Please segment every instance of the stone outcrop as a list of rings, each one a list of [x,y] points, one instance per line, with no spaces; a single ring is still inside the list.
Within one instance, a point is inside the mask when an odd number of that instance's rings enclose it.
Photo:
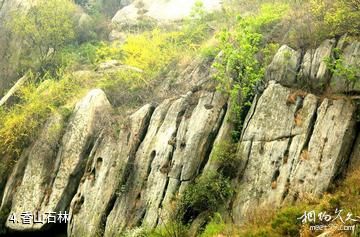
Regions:
[[[274,80],[285,86],[293,88],[305,88],[318,93],[326,91],[330,93],[360,93],[360,42],[351,40],[345,35],[337,41],[334,39],[324,41],[318,48],[307,50],[303,56],[298,52],[284,45],[277,52],[271,64],[266,68],[266,81]],[[341,70],[336,69],[329,67],[333,67],[336,59]]]
[[[287,86],[291,86],[296,84],[298,69],[300,62],[301,58],[301,54],[298,52],[285,45],[283,45],[278,51],[274,57],[272,63],[268,67],[266,73],[266,78],[269,80],[274,80],[279,82],[283,85]]]
[[[17,166],[25,164],[22,178],[17,175],[18,180],[16,180],[17,186],[12,199],[11,213],[15,213],[19,215],[23,212],[39,213],[44,214],[48,212],[64,212],[68,207],[73,196],[77,189],[81,176],[83,175],[84,165],[95,140],[102,127],[103,123],[110,111],[110,105],[104,93],[100,90],[92,90],[85,98],[76,105],[73,114],[70,118],[64,134],[60,140],[61,123],[62,118],[55,117],[49,120],[48,124],[40,138],[31,148],[29,151],[26,150],[19,162]],[[30,225],[8,220],[5,225],[11,230],[24,231],[30,230],[32,231],[46,228],[46,223],[34,223]],[[14,182],[7,182],[10,186]],[[20,168],[16,167],[15,172]]]
[[[189,182],[193,181],[203,167],[224,115],[224,106],[226,101],[220,93],[214,92],[199,92],[195,93],[189,92],[187,95],[174,101],[166,100],[155,109],[146,135],[136,154],[131,174],[124,186],[124,193],[117,198],[113,209],[108,216],[105,232],[105,236],[112,236],[128,227],[134,227],[142,223],[146,226],[155,227],[162,219],[166,219],[172,199],[185,188]]]
[[[113,201],[121,190],[119,179],[120,180],[124,178],[126,168],[129,162],[133,162],[135,152],[140,144],[144,136],[152,113],[154,109],[153,105],[146,105],[131,116],[123,126],[117,139],[114,135],[103,133],[98,139],[90,155],[85,174],[82,179],[76,195],[72,201],[70,211],[71,221],[68,227],[68,232],[69,236],[99,236],[103,230],[103,226],[109,211],[111,210]]]
[[[317,49],[311,49],[307,50],[303,58],[300,70],[300,77],[303,82],[304,83],[314,89],[318,90],[322,90],[328,85],[330,77],[330,72],[328,67],[325,61],[328,58],[332,57],[333,50],[336,45],[336,41],[333,39],[329,40],[325,40]]]
[[[215,90],[210,79],[211,71],[205,64],[201,67],[196,64],[189,66],[181,75],[184,85],[178,82],[175,94],[165,83],[152,93],[158,94],[162,91],[170,91],[159,104],[147,104],[135,112],[121,111],[122,115],[113,116],[112,109],[103,90],[93,89],[76,105],[70,119],[56,113],[50,117],[35,141],[24,150],[7,183],[2,199],[1,210],[10,209],[10,213],[35,212],[41,213],[70,211],[70,221],[67,226],[68,236],[115,236],[129,229],[141,226],[153,228],[170,220],[176,200],[196,178],[209,172],[218,171],[219,165],[213,148],[225,142],[231,143],[234,125],[231,121],[231,107],[226,96]],[[238,224],[244,222],[248,214],[257,209],[262,210],[269,206],[276,207],[312,196],[321,196],[348,167],[359,167],[360,137],[356,138],[358,131],[357,110],[354,96],[342,95],[332,96],[315,94],[314,92],[333,91],[340,93],[356,93],[358,84],[343,84],[345,79],[334,74],[323,60],[335,54],[334,48],[338,47],[343,51],[344,62],[348,65],[358,65],[358,42],[346,42],[343,37],[338,43],[333,40],[326,41],[317,49],[307,51],[304,55],[286,46],[282,46],[267,69],[265,81],[266,89],[256,96],[243,124],[243,129],[237,148],[238,170],[232,175],[237,195],[230,203],[234,221]],[[12,231],[41,231],[51,226],[44,223],[30,225],[8,221],[5,226]],[[97,72],[125,66],[114,60],[98,67]],[[123,120],[120,127],[114,129],[113,125],[120,116]],[[301,90],[306,85],[307,91]]]
[[[360,75],[360,42],[356,41],[349,42],[346,36],[343,36],[340,40],[337,47],[340,51],[340,55],[342,62],[351,72],[346,73],[353,73],[355,78],[352,78],[350,81],[345,75],[341,74],[334,74],[331,80],[330,85],[331,91],[335,93],[354,92],[360,92],[360,79],[359,81]]]
[[[319,195],[326,191],[334,179],[342,170],[349,158],[355,136],[355,128],[356,122],[354,118],[355,108],[352,102],[346,99],[331,100],[327,99],[321,101],[314,95],[286,88],[278,84],[271,83],[260,98],[253,105],[252,112],[248,115],[239,147],[238,156],[241,161],[244,172],[239,180],[238,193],[234,203],[234,218],[238,223],[243,222],[245,217],[256,208],[265,208],[269,206],[279,206],[287,201],[293,201],[306,195]]]

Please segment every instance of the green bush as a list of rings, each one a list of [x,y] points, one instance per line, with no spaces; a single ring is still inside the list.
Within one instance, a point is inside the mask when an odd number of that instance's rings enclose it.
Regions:
[[[328,37],[339,36],[348,33],[352,35],[360,35],[360,2],[356,0],[310,0],[312,13],[316,16],[314,17],[321,26],[320,31],[326,31],[325,33]]]
[[[219,213],[215,213],[211,220],[206,226],[204,230],[201,234],[200,237],[213,237],[218,235],[224,232],[226,228],[226,225],[221,216]]]
[[[75,4],[67,0],[49,0],[41,3],[33,5],[25,15],[23,12],[15,12],[7,23],[7,26],[14,35],[25,43],[26,51],[22,51],[22,59],[20,62],[22,68],[26,70],[31,67],[45,71],[44,66],[48,59],[52,57],[62,47],[66,44],[72,42],[75,38]]]
[[[52,62],[56,67],[60,67],[67,68],[67,70],[76,70],[82,67],[94,65],[96,64],[99,57],[97,51],[104,44],[98,43],[92,43],[88,42],[90,43],[86,43],[78,45],[69,45],[60,50]]]
[[[190,222],[196,218],[200,213],[206,212],[210,215],[215,212],[231,197],[234,192],[229,180],[221,175],[216,173],[208,173],[208,174],[201,176],[194,183],[189,185],[180,199],[179,204],[177,210],[177,215],[182,221],[186,222]]]
[[[231,120],[235,123],[236,127],[234,135],[234,140],[238,140],[242,126],[242,122],[251,103],[256,85],[263,79],[267,60],[274,54],[275,50],[274,44],[265,40],[262,34],[264,30],[268,31],[275,23],[280,21],[289,8],[288,4],[263,4],[258,14],[252,15],[245,17],[239,17],[236,25],[234,31],[224,30],[218,34],[219,44],[219,49],[223,54],[221,58],[214,66],[217,69],[214,77],[218,82],[218,89],[230,96],[231,106]],[[262,60],[258,57],[262,55]]]
[[[180,222],[172,221],[168,223],[166,223],[158,227],[154,230],[147,234],[147,237],[190,237],[188,227]]]
[[[330,70],[333,74],[333,75],[338,76],[345,79],[346,80],[348,84],[355,83],[359,80],[360,74],[360,65],[349,65],[345,63],[343,55],[340,49],[336,48],[334,50],[334,57],[326,58],[325,61]]]
[[[240,164],[240,160],[238,159],[236,155],[236,150],[237,146],[238,145],[227,142],[221,142],[215,146],[213,150],[213,154],[214,159],[219,165],[219,172],[223,174],[224,177],[227,177],[231,179],[235,177],[238,173],[238,169]]]
[[[288,236],[295,237],[300,235],[301,224],[301,220],[297,219],[304,214],[304,209],[298,206],[291,206],[280,210],[275,216],[271,223],[272,228],[279,234],[283,236]]]
[[[0,110],[0,154],[4,155],[6,154],[11,156],[18,157],[22,151],[33,139],[39,129],[43,124],[51,113],[52,113],[68,103],[70,99],[76,96],[79,96],[80,86],[80,82],[72,78],[72,75],[68,74],[59,75],[60,79],[57,80],[48,76],[43,77],[40,84],[33,82],[35,81],[35,77],[29,80],[30,82],[22,88],[18,95],[20,102],[11,108]],[[44,100],[46,97],[46,103]]]

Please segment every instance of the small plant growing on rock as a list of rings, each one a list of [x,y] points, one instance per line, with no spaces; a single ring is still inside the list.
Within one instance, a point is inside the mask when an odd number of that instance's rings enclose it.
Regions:
[[[190,184],[182,196],[179,202],[177,209],[176,214],[184,223],[188,223],[195,219],[200,213],[208,212],[210,216],[212,212],[213,213],[231,197],[234,192],[231,186],[229,179],[220,174],[216,173],[209,173],[198,178],[193,184]]]
[[[224,177],[233,178],[235,177],[238,171],[238,168],[240,164],[240,160],[237,158],[236,153],[236,144],[235,144],[228,142],[221,142],[214,147],[214,151],[213,153],[214,159],[219,165],[219,171]]]

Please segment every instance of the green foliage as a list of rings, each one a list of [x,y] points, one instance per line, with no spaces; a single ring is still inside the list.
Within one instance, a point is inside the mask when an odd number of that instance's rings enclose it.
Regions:
[[[135,99],[138,94],[133,92],[138,91],[149,85],[152,81],[160,76],[164,72],[169,69],[179,59],[190,51],[187,42],[195,40],[189,38],[189,41],[183,41],[185,35],[183,31],[170,31],[168,32],[157,29],[135,35],[129,35],[125,43],[121,45],[115,42],[110,44],[101,43],[96,51],[96,63],[112,60],[119,60],[125,67],[109,74],[104,77],[100,86],[112,94],[118,94],[119,101],[126,97]],[[127,93],[119,93],[117,88],[128,88]]]
[[[14,13],[7,25],[11,32],[19,39],[22,39],[26,44],[27,52],[23,52],[21,64],[25,67],[34,66],[33,60],[36,59],[35,67],[39,66],[42,67],[46,60],[54,54],[59,48],[72,41],[75,37],[75,24],[74,20],[75,6],[71,1],[65,0],[50,0],[35,5],[31,7],[27,14],[20,12]]]
[[[95,62],[99,63],[101,62],[105,62],[111,60],[115,60],[122,59],[122,50],[121,46],[119,42],[115,42],[111,43],[100,42],[96,50],[96,53]]]
[[[271,223],[272,228],[279,234],[283,236],[299,236],[300,234],[299,232],[301,228],[301,222],[298,218],[303,215],[304,211],[304,209],[300,207],[296,206],[292,206],[283,209],[278,212]]]
[[[56,65],[60,65],[68,70],[75,70],[85,66],[94,65],[97,63],[99,57],[97,52],[102,45],[101,43],[92,43],[84,43],[80,45],[69,45],[61,49],[52,61]]]
[[[357,82],[358,79],[359,81],[360,73],[360,65],[350,65],[347,63],[345,63],[343,55],[340,49],[336,48],[334,50],[334,57],[330,57],[325,59],[325,62],[329,68],[333,75],[343,78],[349,83],[353,83]]]
[[[317,20],[320,24],[323,29],[322,30],[326,30],[328,36],[338,36],[347,33],[354,35],[360,35],[360,2],[356,0],[310,0],[312,12]]]
[[[168,223],[166,223],[158,227],[153,231],[148,234],[147,237],[190,237],[188,230],[188,227],[180,222],[175,221],[171,221]]]
[[[234,31],[223,30],[218,36],[220,42],[219,49],[223,54],[220,60],[214,65],[217,70],[215,78],[219,83],[218,89],[228,94],[230,97],[232,116],[231,120],[237,124],[237,128],[234,135],[235,139],[238,139],[241,128],[241,122],[247,112],[245,108],[249,106],[253,96],[254,89],[258,82],[262,80],[264,75],[266,63],[269,57],[269,53],[274,54],[274,43],[267,47],[267,43],[262,34],[263,30],[269,30],[274,23],[280,21],[282,17],[288,9],[288,5],[284,4],[264,4],[257,15],[245,17],[238,17],[238,21]],[[263,60],[260,60],[259,55],[263,55]]]
[[[180,199],[177,214],[181,220],[185,222],[189,222],[198,216],[197,215],[203,212],[213,213],[230,198],[233,194],[233,188],[232,188],[229,180],[221,175],[216,173],[210,173],[203,175],[199,178],[193,184],[189,185],[184,193]]]
[[[178,55],[182,46],[179,40],[180,32],[163,32],[157,29],[154,30],[137,35],[129,36],[126,43],[122,47],[123,52],[125,56],[124,64],[132,66],[140,69],[144,71],[144,75],[143,80],[147,81],[153,77],[173,59]]]
[[[66,105],[69,99],[75,96],[80,90],[78,81],[72,79],[72,75],[64,74],[58,76],[62,79],[56,80],[48,76],[45,76],[40,84],[34,83],[35,78],[33,77],[27,85],[22,88],[18,95],[20,102],[11,108],[0,110],[0,152],[2,155],[6,154],[11,156],[18,157],[22,151],[32,140],[37,131],[43,124],[51,113],[55,111],[60,107]],[[46,97],[46,103],[44,100]]]
[[[195,50],[199,45],[202,41],[208,37],[211,30],[210,22],[214,19],[214,15],[206,12],[204,8],[204,4],[200,1],[196,1],[192,9],[189,18],[185,19],[182,27],[182,31],[183,33],[181,39],[182,42],[187,45],[190,49]]]
[[[240,162],[236,155],[236,150],[237,146],[238,145],[227,142],[221,142],[215,146],[213,150],[213,154],[214,159],[219,165],[219,169],[218,171],[226,177],[230,178],[230,179],[235,177],[238,173]]]
[[[211,220],[206,226],[205,230],[201,233],[200,237],[213,237],[218,235],[224,232],[226,228],[226,225],[224,221],[219,213],[215,213]]]

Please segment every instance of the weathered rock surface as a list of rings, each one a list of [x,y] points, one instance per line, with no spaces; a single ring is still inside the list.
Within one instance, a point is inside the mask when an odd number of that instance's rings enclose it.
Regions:
[[[112,236],[127,227],[133,227],[141,223],[146,226],[154,227],[158,224],[160,217],[164,217],[168,214],[166,208],[173,197],[183,189],[186,184],[194,179],[202,168],[220,126],[225,111],[223,109],[226,101],[221,94],[214,92],[203,92],[199,94],[190,92],[185,96],[174,101],[166,100],[156,109],[153,115],[146,135],[136,154],[131,174],[124,186],[125,192],[116,200],[115,205],[108,218],[105,231],[105,236]]]
[[[132,162],[136,151],[145,134],[151,115],[154,109],[153,105],[146,105],[130,117],[128,122],[121,129],[119,138],[115,138],[111,133],[100,136],[96,142],[88,162],[86,172],[82,179],[76,195],[72,201],[70,211],[71,221],[68,227],[68,236],[97,236],[102,234],[103,229],[108,213],[111,209],[113,200],[116,198],[117,192],[121,192],[120,181],[124,176],[126,167],[128,162]]]
[[[2,209],[10,205],[13,199],[15,204],[17,202],[18,206],[14,206],[14,212],[18,208],[22,209],[21,211],[28,210],[29,206],[33,205],[37,206],[42,199],[39,195],[43,195],[46,191],[46,187],[44,184],[48,182],[51,178],[51,173],[48,172],[54,167],[56,153],[60,139],[61,139],[62,131],[64,124],[64,119],[60,114],[56,114],[48,120],[38,138],[33,145],[24,151],[7,183],[3,196],[1,207]],[[24,199],[23,203],[18,199]]]
[[[335,39],[329,40],[325,40],[317,49],[308,49],[303,57],[296,51],[285,45],[280,48],[274,57],[272,62],[268,67],[266,73],[266,78],[268,81],[273,80],[278,82],[282,85],[293,88],[307,88],[317,93],[327,91],[330,93],[360,93],[360,42],[351,40],[347,36],[343,36],[337,43]],[[335,58],[334,57],[340,58],[339,65],[343,71],[335,70],[330,70],[329,65]]]
[[[266,208],[266,206],[279,206],[285,201],[291,201],[308,194],[313,195],[319,195],[327,189],[336,176],[341,170],[350,155],[355,131],[355,122],[354,117],[355,107],[351,101],[345,99],[333,100],[325,99],[318,108],[319,100],[313,95],[287,89],[278,84],[271,83],[258,101],[253,103],[253,107],[246,120],[241,141],[239,145],[238,156],[242,161],[242,167],[244,171],[239,180],[238,193],[233,206],[234,220],[239,223],[244,221],[245,216],[257,208]]]
[[[176,90],[172,89],[167,80],[153,93],[165,98],[158,106],[148,104],[129,116],[124,114],[125,121],[117,135],[111,124],[115,120],[109,120],[112,109],[104,93],[100,89],[93,90],[77,104],[68,122],[61,115],[54,115],[48,120],[39,136],[30,147],[24,150],[7,184],[2,200],[1,211],[10,208],[12,214],[27,211],[40,213],[70,211],[70,222],[67,227],[68,236],[117,236],[125,230],[140,226],[153,228],[168,221],[177,197],[202,173],[217,171],[219,167],[213,155],[213,147],[225,142],[230,142],[233,125],[229,120],[230,114],[227,98],[214,90],[210,78],[211,71],[208,64],[193,63],[179,76],[183,80],[175,84]],[[335,100],[325,96],[319,97],[296,88],[302,87],[308,80],[310,90],[330,89],[331,81],[335,82],[337,92],[356,92],[356,83],[351,87],[343,87],[343,78],[332,76],[323,59],[332,55],[335,41],[327,40],[316,50],[309,50],[303,58],[300,53],[286,46],[281,47],[266,71],[267,89],[257,96],[244,122],[237,153],[241,165],[232,177],[238,177],[235,182],[237,193],[232,206],[234,220],[239,224],[255,209],[262,209],[268,206],[277,207],[310,195],[320,196],[347,167],[359,167],[360,138],[355,141],[358,125],[355,120],[356,107],[349,96],[337,96]],[[348,43],[341,40],[336,46],[343,49],[346,64],[357,65],[358,43]],[[50,226],[43,224],[25,225],[8,221],[5,226],[14,231],[38,231]],[[98,72],[115,69],[137,70],[116,61],[110,61],[98,67]],[[183,95],[190,87],[191,91]]]
[[[23,155],[23,159],[27,159],[27,162],[22,179],[18,180],[20,184],[17,188],[12,201],[11,213],[19,214],[23,212],[39,213],[44,214],[48,212],[63,212],[67,209],[74,194],[77,188],[84,169],[84,165],[91,149],[94,141],[101,128],[101,126],[110,110],[110,105],[103,91],[99,90],[92,90],[84,99],[77,104],[69,121],[58,150],[56,149],[58,145],[57,141],[62,130],[57,127],[61,125],[61,119],[50,120],[48,127],[44,132],[41,139],[38,140],[31,149],[29,155]],[[30,225],[21,223],[14,223],[8,220],[5,225],[10,229],[19,231],[44,229],[46,227],[45,223],[34,223]]]
[[[332,52],[337,42],[333,39],[331,40],[326,40],[316,49],[311,49],[306,52],[302,61],[300,72],[300,77],[303,82],[304,83],[314,89],[318,90],[322,90],[328,85],[330,77],[330,73],[329,69],[326,64],[325,59],[332,57]]]
[[[360,42],[357,41],[349,42],[346,36],[343,36],[340,40],[337,47],[340,51],[340,56],[343,63],[345,67],[349,69],[349,71],[353,71],[355,78],[349,80],[346,75],[342,75],[334,74],[331,79],[330,85],[331,91],[335,93],[354,92],[360,92]],[[349,74],[351,72],[346,72]]]
[[[269,80],[273,80],[278,82],[283,85],[288,86],[292,86],[296,84],[297,75],[298,69],[300,63],[301,57],[300,53],[296,51],[285,45],[283,45],[278,51],[274,57],[272,63],[268,67],[266,73],[266,78]]]

